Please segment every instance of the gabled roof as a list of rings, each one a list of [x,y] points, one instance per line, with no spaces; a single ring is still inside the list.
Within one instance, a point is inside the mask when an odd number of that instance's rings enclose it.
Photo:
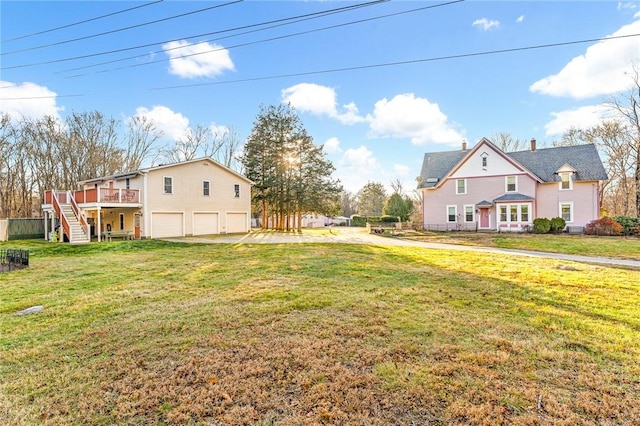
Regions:
[[[533,197],[522,194],[516,193],[510,193],[501,196],[493,200],[496,202],[518,201],[527,201],[534,200],[534,198]]]
[[[209,162],[250,183],[253,184],[251,180],[239,173],[227,167],[208,157],[202,157],[191,160],[167,164],[163,164],[140,169],[138,170],[126,172],[108,176],[100,177],[79,182],[81,184],[96,183],[113,180],[122,180],[122,179],[134,177],[141,174],[147,173],[150,171],[173,167],[180,166],[201,161],[205,161]]]
[[[483,143],[491,146],[505,158],[532,174],[542,182],[555,182],[560,181],[560,177],[555,172],[567,164],[575,170],[574,181],[589,181],[606,180],[608,177],[594,144],[538,149],[534,151],[523,151],[504,153],[484,137],[473,149],[429,153],[425,154],[420,176],[421,180],[417,188],[433,188],[449,175],[480,147]]]
[[[560,181],[560,177],[555,173],[566,164],[574,168],[576,170],[574,181],[589,181],[606,180],[608,177],[594,144],[586,144],[584,145],[567,146],[541,149],[533,151],[522,151],[509,153],[507,154],[526,167],[546,182],[555,182]]]

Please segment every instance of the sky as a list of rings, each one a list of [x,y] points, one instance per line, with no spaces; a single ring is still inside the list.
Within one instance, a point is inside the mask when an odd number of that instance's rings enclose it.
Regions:
[[[407,1],[191,1],[187,0],[141,1],[0,1],[0,111],[14,118],[52,116],[64,118],[72,112],[97,111],[124,123],[134,115],[149,116],[163,133],[156,147],[169,146],[189,129],[203,124],[219,132],[232,128],[245,141],[262,106],[291,103],[307,131],[324,150],[345,190],[355,193],[368,182],[379,182],[390,189],[391,182],[399,181],[406,193],[414,190],[425,152],[460,149],[463,139],[471,147],[481,139],[503,132],[524,140],[537,139],[539,146],[549,146],[571,128],[589,128],[607,117],[606,101],[631,90],[633,63],[640,65],[640,1],[483,1],[479,0]]]

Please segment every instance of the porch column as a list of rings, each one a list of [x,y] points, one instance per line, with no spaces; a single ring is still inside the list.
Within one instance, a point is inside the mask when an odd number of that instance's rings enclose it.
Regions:
[[[98,206],[97,209],[97,229],[96,227],[97,241],[100,242],[101,240],[101,207]]]

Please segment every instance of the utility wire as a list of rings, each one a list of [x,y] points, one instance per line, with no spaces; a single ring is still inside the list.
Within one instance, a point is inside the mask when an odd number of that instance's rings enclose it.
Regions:
[[[454,0],[448,2],[383,15],[319,28],[275,37],[266,39],[229,46],[212,49],[206,51],[189,54],[167,59],[163,59],[103,70],[95,73],[102,73],[160,63],[169,61],[173,59],[181,59],[211,53],[222,50],[227,50],[235,48],[242,47],[295,37],[302,35],[333,29],[366,22],[424,10],[459,3],[466,0]],[[89,65],[66,70],[60,72],[79,70],[101,65],[109,64],[126,60],[137,58],[138,56],[108,61],[98,64]],[[69,78],[76,78],[92,74],[90,73],[84,73],[66,77]],[[203,41],[193,44],[197,44],[214,41],[218,41],[227,37]],[[179,49],[183,49],[190,46],[181,46],[166,50],[166,51]],[[161,51],[151,52],[151,54],[166,52],[165,50]],[[254,30],[253,32],[260,30]]]
[[[639,37],[640,33],[634,34],[586,39],[521,47],[505,49],[467,53],[429,58],[373,64],[331,69],[284,74],[223,81],[217,82],[201,83],[150,88],[146,90],[155,91],[168,90],[193,87],[197,87],[257,81],[302,76],[324,74],[387,67],[431,62],[465,58],[519,52],[524,51],[580,44],[614,40],[635,37]],[[56,96],[32,97],[6,98],[0,98],[0,100],[21,100],[64,97],[64,95]],[[65,95],[68,96],[87,96],[85,95]]]
[[[107,14],[84,20],[49,29],[21,36],[6,40],[1,40],[0,44],[2,44],[27,38],[72,27],[75,26],[90,22],[109,17],[124,13],[149,6],[159,3],[163,2],[165,0],[157,0],[150,3],[145,4],[118,11]]]
[[[315,71],[311,71],[271,76],[267,76],[224,81],[160,87],[147,89],[152,91],[159,90],[168,90],[182,88],[216,85],[256,81],[293,77],[333,73],[366,69],[378,68],[395,66],[439,61],[472,57],[492,55],[555,47],[604,41],[636,37],[640,36],[640,33],[633,34],[580,40],[539,45],[487,51],[418,59],[385,63],[364,65]]]
[[[233,1],[213,6],[181,14],[175,15],[160,19],[143,23],[121,28],[104,32],[62,41],[39,46],[7,52],[0,54],[2,56],[36,50],[48,47],[56,46],[106,35],[137,28],[186,16],[199,13],[218,8],[242,2],[244,0],[235,0]]]
[[[391,0],[377,0],[369,2],[322,11],[285,18],[247,25],[200,34],[178,37],[180,39],[195,38],[236,31],[273,24],[280,23],[266,28],[244,32],[230,36],[207,41],[213,41],[264,30],[299,22],[317,17],[322,17],[331,14],[338,13],[387,2]],[[4,70],[22,68],[41,65],[64,62],[117,53],[168,43],[175,40],[175,39],[161,41],[147,44],[134,46],[78,56],[28,64],[17,65],[6,67],[0,67],[0,70]],[[121,60],[138,58],[140,55],[137,55],[121,59]],[[59,73],[81,69],[82,67],[57,72]],[[88,67],[100,65],[110,62],[108,62],[86,66]]]

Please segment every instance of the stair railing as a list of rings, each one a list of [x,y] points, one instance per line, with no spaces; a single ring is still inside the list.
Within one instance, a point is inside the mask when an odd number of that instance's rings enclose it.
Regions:
[[[84,215],[80,210],[78,205],[72,192],[67,190],[67,199],[73,210],[75,215],[78,219],[85,235],[89,237],[90,228],[88,223]]]
[[[58,191],[54,190],[51,192],[52,196],[53,206],[56,213],[60,219],[61,225],[63,232],[58,235],[58,241],[61,242],[63,241],[63,236],[66,234],[71,242],[71,239],[70,225],[67,219],[62,210],[60,203],[58,199]]]

